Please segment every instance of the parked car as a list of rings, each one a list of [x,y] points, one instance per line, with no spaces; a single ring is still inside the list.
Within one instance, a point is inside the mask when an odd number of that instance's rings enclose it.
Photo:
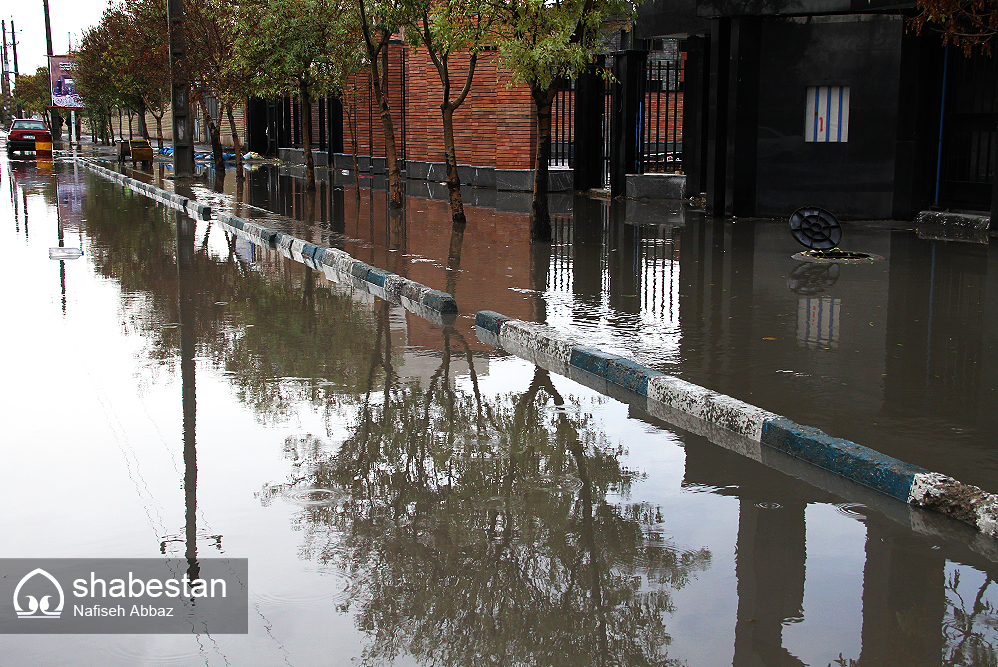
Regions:
[[[7,141],[7,153],[10,158],[17,151],[23,152],[28,151],[46,151],[51,152],[52,146],[52,136],[45,122],[41,120],[29,119],[14,119],[9,129]]]

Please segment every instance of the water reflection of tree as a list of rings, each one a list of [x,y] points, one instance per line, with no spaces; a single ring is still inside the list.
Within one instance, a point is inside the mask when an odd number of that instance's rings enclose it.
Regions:
[[[315,272],[291,261],[281,265],[281,271],[262,271],[245,264],[236,253],[235,237],[228,236],[228,254],[213,257],[207,248],[209,228],[200,228],[191,269],[197,283],[192,305],[196,356],[209,359],[227,375],[238,396],[263,419],[280,419],[303,403],[324,407],[336,391],[362,392],[366,377],[362,354],[372,336],[374,323],[368,310],[359,306],[349,293],[330,287],[317,287]],[[89,197],[84,200],[84,216],[91,247],[87,253],[99,274],[118,283],[129,297],[123,300],[123,326],[141,332],[146,339],[148,358],[175,364],[180,346],[175,229],[170,210],[122,187],[103,183],[99,187],[121,191],[114,196]]]
[[[995,631],[994,626],[996,610],[992,603],[986,597],[987,590],[993,582],[989,573],[985,573],[985,579],[971,601],[966,599],[960,589],[960,571],[959,567],[946,579],[945,590],[949,612],[944,620],[942,629],[945,645],[942,665],[950,666],[974,665],[982,667],[998,665],[998,652],[995,647]]]
[[[305,506],[298,525],[306,536],[302,555],[351,572],[358,625],[373,638],[364,655],[368,662],[382,662],[407,652],[426,664],[668,665],[666,615],[673,610],[670,593],[711,562],[707,549],[683,554],[655,537],[660,511],[646,504],[613,504],[609,496],[627,497],[634,474],[620,464],[621,451],[611,446],[577,399],[561,396],[546,371],[537,368],[527,390],[491,397],[480,394],[473,375],[471,391],[456,391],[451,365],[452,347],[474,365],[467,343],[453,328],[442,331],[442,363],[426,384],[398,378],[392,364],[387,305],[382,309],[365,392],[352,432],[335,454],[325,453],[313,440],[296,450],[297,468],[288,486],[267,488],[263,494],[326,490],[335,501]]]

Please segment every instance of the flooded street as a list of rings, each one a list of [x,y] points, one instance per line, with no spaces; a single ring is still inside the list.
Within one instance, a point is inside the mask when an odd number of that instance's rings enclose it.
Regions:
[[[60,159],[0,161],[6,358],[1,478],[9,497],[0,519],[3,558],[246,558],[249,562],[249,635],[3,635],[0,666],[43,665],[738,665],[993,665],[998,663],[998,544],[960,524],[782,462],[764,465],[478,340],[473,317],[482,308],[556,327],[587,343],[921,466],[998,493],[998,355],[998,255],[985,243],[947,241],[888,225],[846,224],[842,248],[882,257],[867,263],[807,264],[783,221],[722,221],[670,205],[552,195],[556,241],[549,247],[529,244],[529,195],[472,191],[464,235],[451,231],[447,202],[411,190],[404,214],[388,216],[376,179],[326,175],[314,196],[286,169],[264,164],[239,185],[231,172],[219,189],[193,187],[198,199],[454,295],[461,313],[453,326],[440,326],[307,267]],[[56,247],[82,249],[78,259],[49,259]],[[160,166],[142,179],[173,189]]]

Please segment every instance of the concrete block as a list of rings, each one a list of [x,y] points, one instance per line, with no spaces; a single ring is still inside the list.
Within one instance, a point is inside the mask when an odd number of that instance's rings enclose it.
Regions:
[[[483,310],[476,313],[476,326],[492,333],[498,335],[501,327],[503,323],[512,319],[495,311]]]
[[[346,170],[353,171],[353,158],[352,154],[340,153],[333,153],[333,167],[338,170]]]
[[[382,289],[382,298],[384,295],[385,282],[388,276],[391,275],[390,272],[372,266],[367,273],[367,281]]]
[[[680,200],[685,199],[685,190],[686,178],[685,174],[666,174],[653,173],[649,174],[628,174],[625,178],[625,197],[636,199],[675,199]]]
[[[716,424],[756,441],[761,440],[764,425],[767,420],[780,418],[780,416],[722,394],[718,393],[669,375],[662,375],[649,378],[647,389],[648,397],[663,404],[695,416],[705,421]]]
[[[532,360],[538,355],[558,360],[562,364],[567,367],[571,363],[572,351],[578,344],[566,335],[551,327],[537,323],[533,323],[516,320],[507,320],[502,322],[502,328],[498,333],[500,342],[504,349],[518,355],[522,352],[529,352]]]
[[[419,303],[425,307],[441,313],[456,314],[458,311],[456,303],[452,295],[441,291],[429,289],[423,293]]]
[[[938,211],[920,211],[916,217],[915,224],[922,225],[944,226],[955,227],[980,231],[988,229],[990,222],[990,216]]]
[[[781,417],[767,420],[763,428],[762,443],[886,494],[904,502],[908,503],[914,476],[928,471],[844,439],[832,437],[815,428],[800,425]]]

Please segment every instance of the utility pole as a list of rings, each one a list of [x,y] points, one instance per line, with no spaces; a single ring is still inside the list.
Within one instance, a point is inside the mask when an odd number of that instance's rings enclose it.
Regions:
[[[0,80],[0,96],[2,96],[2,109],[0,109],[0,120],[5,126],[8,118],[10,94],[10,86],[8,69],[6,21],[0,21],[0,29],[2,29],[3,47],[0,57],[0,73],[2,73],[2,80]]]
[[[49,7],[48,0],[43,0],[43,4],[46,36],[47,50],[47,55],[54,55],[52,43]]]
[[[15,88],[19,73],[16,43],[16,33],[13,20],[11,22],[11,41],[13,53],[13,60]],[[17,117],[23,117],[23,112],[21,106],[17,103],[16,110]]]
[[[48,0],[43,0],[43,4],[47,50],[47,55],[50,56],[54,55],[51,32],[49,5]],[[53,137],[53,141],[61,141],[61,131],[62,119],[60,114],[54,107],[50,107],[51,129]],[[49,71],[50,81],[52,73]],[[46,63],[50,68],[50,63]]]
[[[167,0],[168,16],[170,60],[172,92],[171,97],[171,110],[173,125],[173,156],[175,177],[180,178],[194,176],[194,148],[192,138],[192,124],[189,94],[190,88],[186,65],[186,47],[183,16],[183,0]]]

